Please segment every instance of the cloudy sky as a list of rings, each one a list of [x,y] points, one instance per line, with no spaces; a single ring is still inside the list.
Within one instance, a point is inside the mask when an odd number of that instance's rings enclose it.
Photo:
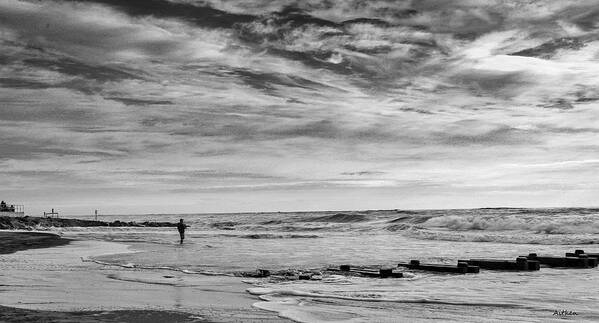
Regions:
[[[412,1],[154,0],[30,1],[0,0],[0,198],[24,205],[32,215],[53,207],[70,214],[90,214],[95,208],[104,213],[142,213],[374,209],[393,208],[455,208],[497,206],[599,206],[599,1],[416,0]]]

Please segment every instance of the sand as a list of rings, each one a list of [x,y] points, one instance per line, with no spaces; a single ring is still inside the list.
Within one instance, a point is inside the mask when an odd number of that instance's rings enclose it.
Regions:
[[[0,306],[0,322],[45,322],[68,323],[116,322],[146,323],[147,322],[169,322],[173,323],[182,322],[209,322],[209,321],[198,318],[192,314],[173,311],[132,310],[108,311],[91,311],[65,312],[30,310]]]
[[[0,288],[0,321],[11,322],[165,322],[291,322],[272,313],[251,306],[260,300],[245,291],[252,286],[244,283],[242,277],[208,276],[163,270],[143,270],[102,265],[88,260],[92,256],[117,253],[131,252],[126,244],[102,241],[65,240],[54,234],[22,232],[0,232],[3,253],[0,257],[0,274],[2,281]]]
[[[36,248],[45,248],[64,245],[68,244],[70,240],[61,237],[55,234],[34,232],[0,232],[0,254],[9,254],[21,250]]]

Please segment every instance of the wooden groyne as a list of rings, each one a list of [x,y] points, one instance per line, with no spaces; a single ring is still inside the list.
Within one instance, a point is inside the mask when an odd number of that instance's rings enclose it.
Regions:
[[[599,260],[599,254],[594,253],[588,254],[579,249],[572,253],[566,253],[565,257],[555,256],[540,256],[535,253],[532,253],[527,256],[528,259],[532,259],[537,260],[543,265],[550,267],[578,268],[592,268],[597,267]]]
[[[401,267],[413,270],[428,271],[432,272],[461,274],[472,273],[479,273],[481,269],[487,270],[504,271],[539,271],[542,265],[549,267],[578,268],[593,268],[598,266],[599,258],[599,253],[587,253],[583,250],[576,250],[572,253],[566,253],[565,257],[547,256],[539,256],[535,253],[532,253],[527,256],[520,256],[512,260],[492,259],[479,258],[458,260],[457,265],[441,264],[424,264],[417,260],[412,260],[407,263],[398,263],[397,268]],[[403,274],[391,268],[381,268],[377,269],[373,266],[353,266],[345,264],[338,267],[333,267],[326,269],[328,271],[348,275],[352,275],[377,278],[402,278]]]
[[[588,266],[591,267],[597,267],[599,264],[599,253],[587,253],[586,254],[584,250],[577,249],[574,253],[566,253],[565,256],[568,257],[577,257],[588,258]]]
[[[468,273],[478,273],[480,269],[479,267],[474,265],[470,265],[466,262],[458,262],[457,265],[435,264],[421,264],[419,260],[412,260],[408,263],[399,263],[397,267],[404,267],[415,270],[419,270],[436,272],[465,274]]]
[[[577,257],[568,257],[546,256],[539,256],[535,253],[531,253],[525,258],[532,260],[537,260],[540,264],[545,265],[551,267],[556,267],[579,268],[586,268],[593,267],[589,265],[589,259],[587,255],[581,255]],[[592,258],[595,264],[596,264],[596,259]]]
[[[464,262],[470,265],[477,266],[482,269],[495,270],[525,271],[531,271],[540,270],[540,265],[539,261],[530,259],[530,260],[525,257],[518,257],[514,260],[507,260],[485,259],[478,259],[458,260],[458,262]]]

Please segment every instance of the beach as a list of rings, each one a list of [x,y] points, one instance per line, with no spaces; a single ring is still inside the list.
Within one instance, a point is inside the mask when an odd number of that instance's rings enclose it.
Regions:
[[[275,322],[285,321],[274,313],[251,307],[258,299],[246,293],[247,286],[240,277],[212,276],[197,277],[190,282],[185,273],[174,273],[168,270],[145,273],[133,268],[105,266],[89,261],[88,257],[114,252],[119,253],[130,252],[126,245],[111,242],[68,240],[51,233],[27,232],[0,232],[1,247],[0,266],[2,273],[2,285],[0,293],[0,322],[29,322],[33,321],[70,322]],[[135,277],[128,281],[122,277]]]
[[[25,250],[35,248],[47,248],[57,246],[65,245],[69,243],[69,240],[61,237],[55,234],[36,232],[0,232],[0,254],[9,254],[21,250]]]
[[[3,277],[0,305],[5,306],[0,320],[19,322],[21,309],[33,317],[60,315],[64,321],[81,317],[86,320],[109,321],[113,318],[126,322],[146,321],[219,322],[426,322],[432,320],[448,322],[490,322],[505,321],[538,322],[573,320],[585,322],[599,319],[597,308],[599,270],[595,268],[553,268],[544,266],[538,271],[483,270],[469,274],[447,274],[397,268],[404,278],[381,278],[338,274],[327,269],[344,265],[392,268],[416,258],[424,263],[455,265],[459,259],[483,258],[511,259],[531,253],[560,256],[578,249],[596,254],[599,241],[596,209],[566,209],[492,209],[408,211],[396,210],[370,211],[157,215],[107,215],[104,220],[137,223],[159,221],[175,223],[182,217],[189,226],[184,243],[179,245],[179,235],[174,227],[139,226],[55,227],[39,228],[69,241],[66,245],[22,250],[0,256],[0,267]],[[270,276],[260,277],[260,270],[268,270]],[[23,233],[2,232],[14,236]]]
[[[196,322],[207,322],[203,320],[196,319],[193,315],[179,312],[169,311],[133,310],[109,311],[95,311],[65,312],[49,311],[29,310],[0,306],[0,319],[4,322],[30,322],[37,321],[46,322],[77,323],[100,322]]]
[[[599,0],[570,1],[374,0],[248,0],[0,0],[0,322],[283,322],[311,323],[484,322],[599,322]]]

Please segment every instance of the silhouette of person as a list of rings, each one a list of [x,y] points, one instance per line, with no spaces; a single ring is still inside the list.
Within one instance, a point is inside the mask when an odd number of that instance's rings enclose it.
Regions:
[[[186,228],[189,227],[189,226],[183,223],[183,219],[180,219],[180,221],[177,225],[177,228],[180,235],[180,244],[182,244],[185,237],[184,235],[185,231]]]

